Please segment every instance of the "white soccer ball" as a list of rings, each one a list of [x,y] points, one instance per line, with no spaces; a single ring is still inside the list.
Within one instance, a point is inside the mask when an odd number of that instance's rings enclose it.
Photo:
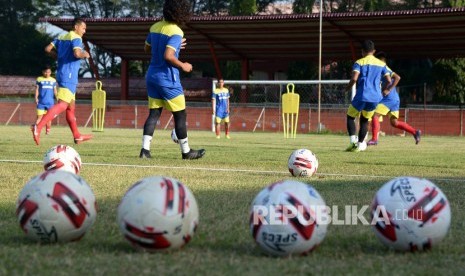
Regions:
[[[377,238],[385,245],[398,251],[413,251],[429,249],[433,246],[436,246],[446,235],[449,229],[451,221],[451,214],[449,202],[444,194],[435,184],[428,180],[405,176],[392,179],[383,185],[376,194],[373,200],[371,213],[372,215],[372,226]]]
[[[287,256],[297,254],[305,254],[313,250],[324,240],[329,222],[329,212],[325,202],[315,188],[310,185],[300,182],[291,180],[287,180],[272,184],[260,191],[254,200],[251,207],[250,214],[250,229],[253,237],[257,244],[267,253],[274,256]]]
[[[65,145],[58,145],[49,149],[44,155],[43,162],[45,171],[52,170],[62,170],[74,173],[79,174],[82,165],[81,158],[78,152],[73,148],[69,146]]]
[[[289,171],[293,176],[300,177],[310,177],[314,175],[317,171],[319,163],[317,158],[315,154],[311,151],[307,149],[298,149],[293,151],[288,160],[288,167]]]
[[[187,187],[174,178],[161,176],[151,176],[143,179],[137,182],[127,191],[118,207],[117,216],[117,222],[121,231],[124,236],[136,249],[140,249],[151,252],[164,251],[172,249],[177,249],[188,243],[192,238],[199,222],[199,214],[196,200],[192,193]]]
[[[179,143],[179,140],[176,134],[175,129],[173,129],[171,133],[171,138],[174,143]]]
[[[30,180],[23,188],[19,195],[16,207],[16,213],[21,229],[25,232],[27,236],[39,242],[45,243],[64,242],[76,241],[82,238],[89,230],[95,221],[96,217],[96,201],[93,191],[83,178],[78,175],[69,172],[57,170],[52,170],[41,173]]]

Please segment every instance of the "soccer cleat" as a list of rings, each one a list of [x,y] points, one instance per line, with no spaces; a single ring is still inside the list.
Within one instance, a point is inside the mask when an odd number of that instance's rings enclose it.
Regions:
[[[346,148],[346,151],[351,152],[356,150],[357,148],[357,143],[350,143],[349,147]]]
[[[229,133],[227,136],[226,134],[226,138],[229,139],[230,139]]]
[[[418,144],[419,144],[419,143],[421,139],[421,130],[416,130],[415,134],[414,135],[415,143]]]
[[[74,142],[75,144],[79,144],[83,142],[87,141],[93,138],[93,135],[87,134],[81,134],[80,137],[76,138],[74,138]]]
[[[39,146],[40,140],[40,134],[37,130],[37,125],[35,124],[31,126],[31,130],[33,135],[33,138],[37,146],[38,144]]]
[[[376,140],[369,140],[367,143],[368,146],[376,146],[378,143],[378,141]]]
[[[147,149],[142,148],[140,152],[139,158],[148,158],[148,159],[152,158],[151,155],[150,150],[145,150]]]
[[[204,149],[196,150],[191,149],[188,153],[182,153],[182,159],[198,159],[204,156],[205,155],[205,151]]]
[[[367,143],[365,142],[359,142],[357,146],[354,151],[354,152],[358,152],[365,151],[367,148]]]
[[[220,139],[220,136],[218,135],[217,134],[216,139]]]

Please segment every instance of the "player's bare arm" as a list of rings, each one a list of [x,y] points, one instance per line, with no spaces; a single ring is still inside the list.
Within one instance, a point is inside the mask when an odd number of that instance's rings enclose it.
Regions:
[[[357,81],[359,76],[359,72],[357,71],[352,71],[352,75],[348,85],[347,84],[346,91],[349,92],[350,92],[352,88],[352,87]]]
[[[90,56],[88,52],[84,50],[79,48],[75,48],[73,52],[75,57],[80,59],[89,58]]]
[[[145,53],[151,53],[151,45],[146,44],[145,43],[144,48]]]
[[[382,92],[383,96],[385,96],[389,94],[390,92],[394,87],[394,82],[392,82],[392,80],[389,74],[387,74],[384,76],[387,82],[387,83],[386,87],[384,87]]]
[[[165,60],[170,64],[182,70],[183,71],[188,73],[192,71],[192,66],[190,63],[186,62],[182,62],[176,58],[175,54],[175,50],[169,47],[167,47],[165,51],[164,56]]]
[[[46,49],[44,49],[47,54],[48,55],[55,59],[57,58],[57,55],[53,44],[52,43],[48,44],[45,48]]]

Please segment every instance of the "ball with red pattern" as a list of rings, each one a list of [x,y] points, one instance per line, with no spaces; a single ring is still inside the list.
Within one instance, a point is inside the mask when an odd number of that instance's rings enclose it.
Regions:
[[[78,152],[73,148],[69,146],[65,145],[58,145],[49,149],[44,155],[43,162],[44,168],[46,171],[51,170],[62,170],[74,173],[79,174],[82,165],[81,158]]]
[[[76,174],[60,170],[50,170],[42,173],[34,177],[24,186],[19,195],[16,206],[16,215],[20,224],[21,229],[25,232],[27,236],[36,241],[43,243],[68,242],[81,239],[89,230],[95,221],[96,217],[96,201],[93,191],[83,178]]]
[[[165,251],[180,248],[189,242],[193,236],[199,221],[199,215],[197,203],[195,198],[191,191],[182,183],[178,180],[170,177],[160,176],[153,176],[142,179],[131,186],[122,199],[118,207],[117,216],[117,222],[121,232],[134,248],[150,252]]]
[[[319,162],[315,154],[311,151],[307,149],[298,149],[293,151],[288,160],[288,167],[289,171],[293,176],[300,177],[310,177],[314,175],[317,171],[319,164]]]
[[[387,182],[377,192],[373,200],[371,210],[371,222],[373,230],[377,238],[385,245],[398,251],[419,251],[429,249],[435,246],[444,239],[450,227],[451,219],[450,205],[444,193],[431,181],[414,177],[405,176],[395,178]]]

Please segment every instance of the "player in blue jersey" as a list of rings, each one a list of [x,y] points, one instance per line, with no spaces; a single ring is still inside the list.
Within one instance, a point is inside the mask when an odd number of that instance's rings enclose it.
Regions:
[[[38,124],[42,118],[44,114],[46,114],[49,109],[54,105],[57,94],[57,84],[55,78],[51,77],[51,69],[49,65],[46,65],[42,71],[42,75],[36,79],[35,102],[36,102],[37,118],[35,124]],[[46,134],[50,134],[51,124],[51,120],[46,125]]]
[[[148,97],[149,114],[144,125],[142,143],[142,147],[139,158],[151,158],[150,147],[156,124],[164,108],[172,112],[175,124],[175,131],[178,138],[181,149],[182,159],[197,159],[202,157],[205,153],[205,149],[195,150],[189,148],[187,132],[185,99],[182,86],[180,81],[179,70],[186,72],[192,72],[192,65],[187,62],[183,62],[178,59],[180,50],[183,46],[183,38],[184,34],[181,27],[190,20],[191,15],[190,10],[190,4],[188,0],[165,0],[163,8],[163,20],[152,25],[146,39],[144,48],[146,52],[151,54],[151,59],[146,78]]]
[[[46,53],[56,58],[58,67],[56,76],[58,84],[58,90],[57,97],[58,103],[53,106],[41,120],[40,122],[32,127],[33,138],[36,144],[39,145],[40,139],[40,134],[43,127],[61,113],[66,110],[66,119],[74,137],[74,143],[78,144],[92,138],[92,135],[80,134],[77,125],[75,115],[75,96],[78,83],[78,76],[81,60],[90,57],[89,53],[84,50],[82,38],[86,31],[86,23],[81,19],[75,19],[72,26],[72,30],[56,39],[49,44],[45,48]]]
[[[220,123],[224,121],[225,127],[225,134],[227,139],[230,139],[229,130],[229,112],[230,108],[229,101],[230,96],[229,89],[224,86],[224,79],[218,79],[218,87],[213,90],[212,95],[212,106],[213,114],[215,117],[215,128],[216,138],[219,139],[220,137]]]
[[[375,50],[374,44],[370,39],[362,42],[362,58],[356,61],[353,66],[351,79],[347,87],[347,91],[351,91],[352,86],[356,83],[356,93],[348,109],[347,116],[347,127],[350,140],[350,144],[346,151],[364,151],[368,145],[364,141],[368,131],[368,122],[372,117],[377,104],[381,101],[383,95],[387,95],[392,87],[391,78],[385,63],[374,56]],[[359,130],[357,138],[355,118],[360,116]],[[381,78],[385,78],[388,84],[388,86],[381,90]]]
[[[389,114],[391,126],[408,132],[413,135],[416,144],[420,143],[421,135],[421,131],[414,128],[405,122],[399,121],[398,119],[399,117],[400,99],[398,94],[396,88],[395,88],[400,80],[400,76],[394,72],[388,67],[389,72],[393,82],[392,86],[392,90],[386,95],[383,98],[376,108],[375,113],[372,119],[372,139],[366,144],[371,145],[378,145],[378,135],[380,127],[380,123],[379,118],[380,116]],[[386,54],[383,52],[379,52],[374,55],[381,61],[386,62]],[[386,86],[386,82],[383,80],[381,86],[384,87]]]

